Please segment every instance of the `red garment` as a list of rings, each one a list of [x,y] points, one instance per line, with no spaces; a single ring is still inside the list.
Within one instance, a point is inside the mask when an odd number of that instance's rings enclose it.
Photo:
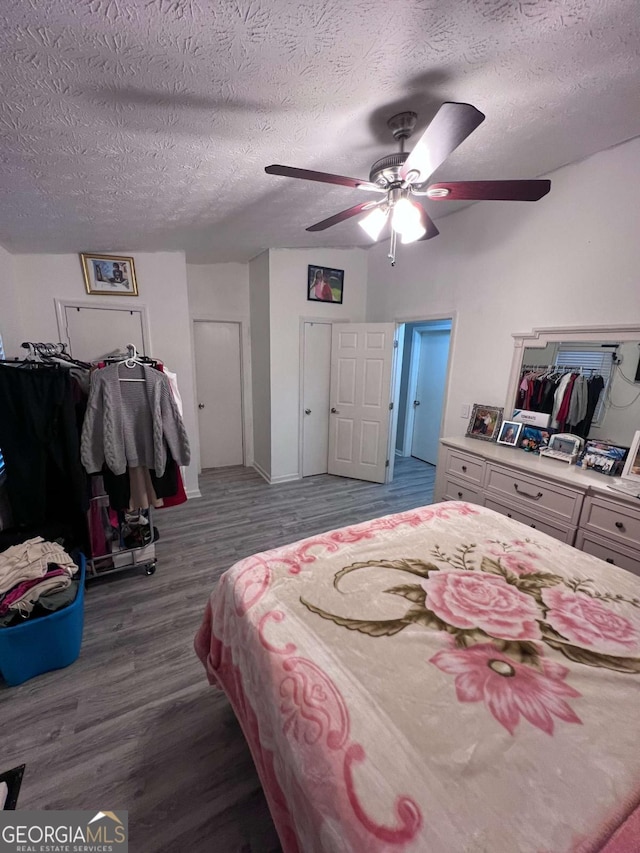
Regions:
[[[163,498],[163,507],[177,506],[187,501],[187,496],[184,487],[180,469],[178,466],[177,475],[177,490],[175,495]]]
[[[568,384],[559,410],[556,417],[558,428],[561,432],[564,429],[568,415],[573,388],[578,374],[572,374]]]

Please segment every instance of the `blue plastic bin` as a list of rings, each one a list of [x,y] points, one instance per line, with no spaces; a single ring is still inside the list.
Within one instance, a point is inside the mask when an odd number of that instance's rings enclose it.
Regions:
[[[84,615],[84,588],[86,565],[85,557],[81,554],[74,558],[79,566],[79,572],[74,576],[80,580],[75,601],[62,610],[7,628],[0,628],[0,672],[8,685],[15,686],[43,673],[68,666],[79,657],[82,639]]]

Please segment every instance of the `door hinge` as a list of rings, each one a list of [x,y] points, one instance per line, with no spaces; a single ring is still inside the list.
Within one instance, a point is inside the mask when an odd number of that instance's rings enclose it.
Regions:
[[[391,402],[389,404],[389,409],[390,411],[393,410],[394,406],[394,404],[395,403]]]
[[[388,468],[389,466],[389,459],[387,459],[385,463],[385,468]]]
[[[393,349],[398,348],[398,340],[394,340],[393,345]]]

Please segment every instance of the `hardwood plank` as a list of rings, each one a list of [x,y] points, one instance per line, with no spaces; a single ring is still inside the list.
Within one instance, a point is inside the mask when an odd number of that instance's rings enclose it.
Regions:
[[[86,594],[84,639],[80,659],[69,668],[42,675],[16,688],[0,686],[1,768],[27,763],[19,804],[21,808],[128,809],[132,850],[160,853],[188,850],[192,853],[276,853],[280,848],[245,740],[224,694],[209,687],[193,649],[193,639],[201,619],[207,597],[221,573],[242,557],[338,527],[432,503],[434,468],[411,458],[397,460],[395,481],[387,486],[323,475],[271,487],[252,469],[238,467],[202,472],[201,499],[156,513],[158,570],[151,578],[139,571],[115,575],[90,584]]]

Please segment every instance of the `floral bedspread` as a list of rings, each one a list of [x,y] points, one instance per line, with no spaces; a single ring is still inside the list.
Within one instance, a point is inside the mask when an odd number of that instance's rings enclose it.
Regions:
[[[225,573],[211,596],[195,646],[211,680],[228,694],[253,754],[285,853],[420,851],[432,853],[545,853],[640,850],[640,579],[489,510],[450,501],[339,530],[245,559]]]

